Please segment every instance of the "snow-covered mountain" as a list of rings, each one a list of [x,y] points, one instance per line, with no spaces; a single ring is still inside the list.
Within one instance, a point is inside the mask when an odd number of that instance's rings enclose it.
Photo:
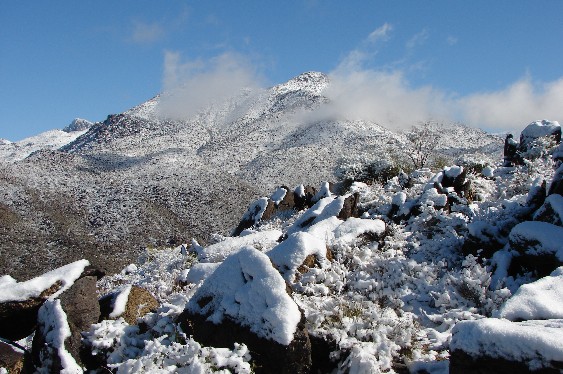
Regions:
[[[405,160],[405,135],[391,131],[373,122],[353,120],[317,120],[313,113],[331,102],[322,93],[331,83],[323,73],[308,72],[282,84],[263,90],[243,90],[233,97],[204,108],[190,118],[167,116],[171,93],[164,93],[123,113],[108,116],[105,121],[92,124],[77,119],[65,130],[89,128],[81,131],[52,131],[27,141],[0,146],[1,164],[0,185],[5,192],[0,203],[7,215],[17,222],[6,233],[3,250],[12,256],[9,261],[24,273],[50,262],[60,264],[67,261],[67,255],[77,260],[84,253],[95,252],[99,261],[115,270],[138,255],[140,249],[148,245],[157,246],[196,237],[206,241],[213,232],[228,234],[252,199],[280,185],[317,185],[322,181],[336,181],[335,173],[340,166],[383,160]],[[440,156],[452,162],[462,162],[469,155],[478,162],[485,163],[499,158],[502,140],[479,130],[450,124],[444,132]],[[26,249],[15,252],[12,248],[16,244]],[[117,252],[110,261],[105,254]],[[0,265],[1,274],[7,262]]]

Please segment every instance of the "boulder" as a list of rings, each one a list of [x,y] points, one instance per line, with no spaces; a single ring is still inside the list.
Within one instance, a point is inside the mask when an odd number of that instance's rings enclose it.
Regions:
[[[562,162],[554,174],[547,194],[549,195],[556,194],[563,195],[563,164]]]
[[[547,195],[546,186],[546,181],[540,177],[535,180],[532,184],[530,188],[529,192],[527,196],[526,205],[535,211],[544,204]]]
[[[263,253],[251,247],[245,247],[227,258],[203,283],[190,300],[178,320],[182,329],[200,343],[216,347],[232,348],[235,342],[246,344],[253,359],[254,370],[258,373],[309,373],[311,365],[311,346],[303,314],[288,293],[288,287],[281,275],[274,269],[268,257]]]
[[[450,373],[503,373],[510,374],[535,372],[536,373],[560,373],[563,368],[563,324],[563,320],[512,322],[504,319],[487,318],[457,322],[452,331],[452,339],[450,345]]]
[[[534,221],[540,221],[550,223],[559,226],[563,226],[563,196],[556,194],[552,194],[546,198],[542,206],[534,213],[533,218]]]
[[[267,253],[269,258],[288,283],[292,283],[298,281],[300,274],[303,274],[311,268],[316,267],[322,268],[328,265],[329,261],[327,254],[328,250],[325,242],[306,232],[298,232],[291,235]]]
[[[518,252],[519,256],[514,257],[509,270],[512,274],[519,271],[518,267],[521,267],[523,271],[530,271],[539,277],[545,276],[549,274],[558,267],[563,265],[563,237],[563,227],[557,226],[549,223],[537,221],[527,221],[517,224],[511,231],[509,235],[509,241],[510,247]]]
[[[561,127],[557,121],[550,121],[545,119],[541,121],[536,121],[531,123],[521,132],[520,141],[520,151],[527,151],[535,140],[542,137],[552,136],[558,144],[561,140]]]
[[[97,276],[85,276],[76,281],[72,287],[60,296],[61,305],[67,317],[67,322],[70,329],[70,336],[65,343],[66,349],[80,366],[84,366],[84,362],[87,362],[90,358],[89,350],[83,348],[81,332],[89,330],[92,324],[98,323],[100,316],[100,308],[98,300],[96,286]]]
[[[99,300],[100,310],[100,316],[99,321],[107,319],[116,319],[122,317],[128,324],[133,325],[137,324],[137,319],[145,315],[150,312],[154,312],[158,308],[159,304],[155,297],[151,293],[145,289],[135,285],[128,285],[122,287],[116,291],[104,296]]]

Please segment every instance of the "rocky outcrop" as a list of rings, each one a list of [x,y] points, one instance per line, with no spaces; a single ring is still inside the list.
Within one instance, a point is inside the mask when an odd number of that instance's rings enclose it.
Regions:
[[[264,254],[250,247],[246,247],[228,257],[204,282],[190,300],[178,320],[183,330],[200,343],[216,347],[232,348],[235,342],[247,344],[253,358],[253,364],[256,373],[308,373],[311,366],[311,347],[307,330],[305,326],[303,314],[289,295],[287,286],[283,278],[272,266],[269,258]]]

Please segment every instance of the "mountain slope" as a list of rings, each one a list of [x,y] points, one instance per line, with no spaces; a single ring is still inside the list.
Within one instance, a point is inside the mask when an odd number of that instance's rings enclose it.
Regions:
[[[17,264],[9,272],[19,277],[36,274],[48,267],[85,257],[113,272],[136,258],[144,247],[176,243],[195,237],[206,243],[214,232],[228,235],[252,200],[271,191],[275,186],[304,184],[317,185],[323,180],[336,180],[335,172],[341,163],[371,161],[404,155],[405,135],[392,132],[373,122],[338,120],[312,120],[314,111],[331,103],[322,91],[331,84],[328,77],[320,73],[305,73],[285,83],[262,91],[243,90],[236,96],[202,109],[194,116],[182,119],[166,117],[165,110],[169,94],[164,93],[123,113],[109,116],[105,121],[93,124],[88,130],[55,151],[51,145],[41,148],[25,160],[1,164],[0,183],[0,211],[7,219],[1,223],[4,240],[0,244],[0,255],[6,262],[0,264],[0,274],[5,273],[9,263]],[[444,133],[444,150],[451,158],[462,159],[467,151],[474,153],[483,148],[483,161],[499,159],[502,140],[475,129],[454,126]],[[17,223],[18,230],[11,230],[10,220]]]

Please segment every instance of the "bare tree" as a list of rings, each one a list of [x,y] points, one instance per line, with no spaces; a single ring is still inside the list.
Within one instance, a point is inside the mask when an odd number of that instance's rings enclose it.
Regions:
[[[436,148],[440,143],[442,136],[443,129],[441,125],[431,122],[425,122],[423,123],[412,127],[410,131],[406,133],[407,141],[407,148],[408,156],[412,162],[415,169],[423,168],[433,154]]]

